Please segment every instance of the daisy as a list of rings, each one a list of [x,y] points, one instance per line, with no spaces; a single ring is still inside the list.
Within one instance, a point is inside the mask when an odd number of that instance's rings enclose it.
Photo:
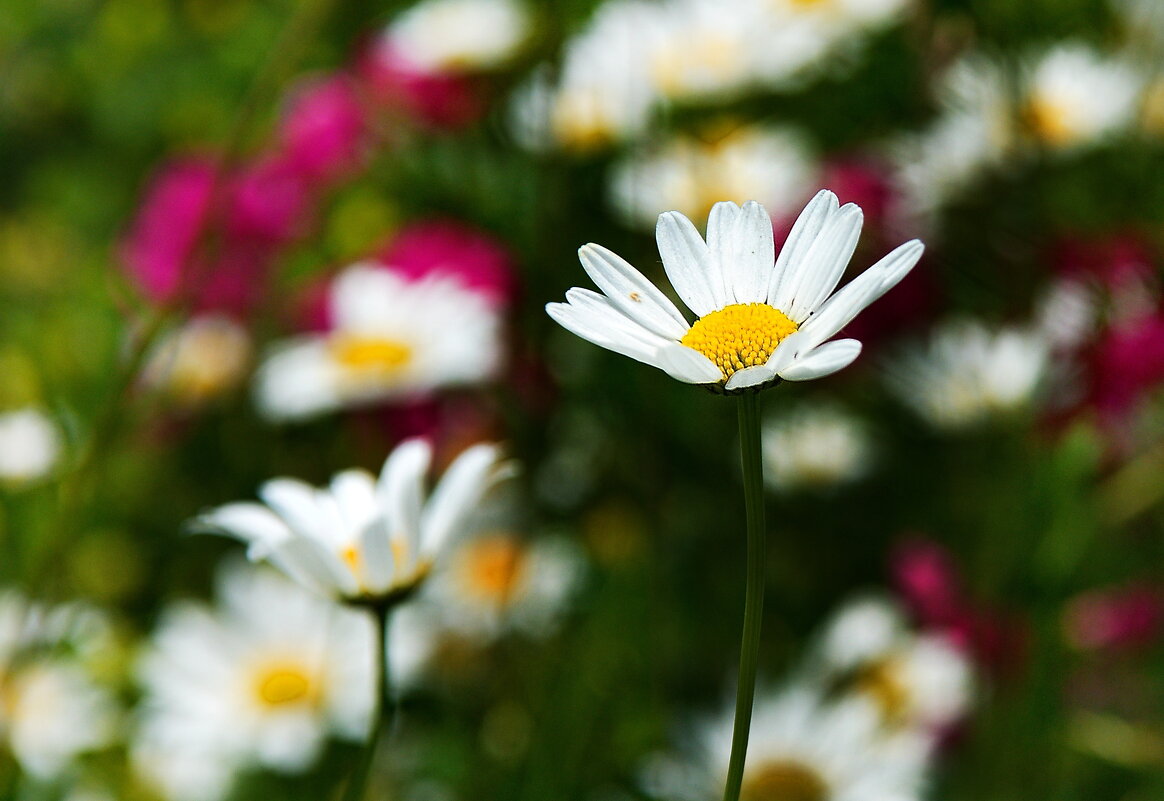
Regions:
[[[552,538],[524,541],[509,533],[493,532],[462,540],[449,555],[446,568],[433,580],[429,594],[448,628],[469,638],[490,639],[508,630],[518,630],[541,636],[549,631],[580,584],[583,566],[578,550],[566,541]]]
[[[166,336],[155,349],[146,364],[143,375],[145,382],[161,389],[185,406],[198,406],[226,393],[241,382],[250,364],[251,354],[250,338],[245,328],[227,315],[208,313],[194,318]]]
[[[969,708],[972,685],[971,667],[966,655],[944,635],[912,632],[901,609],[887,598],[871,597],[850,602],[827,625],[809,662],[808,673],[825,686],[839,686],[845,693],[865,698],[876,706],[884,724],[893,728],[913,728],[924,733],[936,733],[959,720]]]
[[[1049,340],[1040,331],[1010,326],[994,330],[979,321],[959,318],[946,323],[935,332],[929,342],[907,351],[894,362],[886,365],[885,372],[891,389],[920,416],[936,428],[955,429],[970,426],[994,415],[1004,415],[1019,411],[1030,403],[1044,383],[1051,365]]]
[[[260,411],[272,421],[303,419],[342,408],[429,394],[438,388],[484,381],[494,376],[500,362],[500,312],[489,298],[466,287],[458,278],[436,272],[412,281],[383,265],[362,262],[343,271],[330,287],[329,304],[332,328],[323,334],[306,335],[275,346],[256,374],[256,397]]]
[[[762,694],[756,701],[751,740],[740,795],[741,801],[773,801],[793,798],[799,801],[911,801],[919,797],[930,749],[927,741],[909,732],[886,732],[881,728],[875,708],[862,700],[853,698],[827,703],[808,685],[794,684],[779,691]],[[698,745],[698,758],[681,767],[665,758],[654,760],[645,772],[644,783],[652,796],[680,801],[713,798],[727,769],[732,729],[731,711],[691,732]]]
[[[660,214],[656,233],[663,266],[677,293],[699,318],[692,325],[654,284],[619,256],[597,244],[585,245],[578,251],[583,267],[604,293],[578,288],[568,290],[566,303],[549,303],[546,311],[566,329],[591,342],[663,370],[678,380],[729,392],[760,388],[779,379],[799,381],[823,377],[848,366],[860,354],[861,344],[853,339],[828,341],[868,305],[901,280],[920,258],[924,246],[917,239],[903,244],[834,294],[855,247],[862,223],[861,209],[851,203],[840,207],[835,194],[823,189],[804,209],[775,261],[771,219],[760,203],[718,203],[711,209],[706,243],[689,219],[675,211]]]
[[[45,413],[33,406],[0,414],[0,482],[21,484],[34,481],[47,475],[53,468],[58,460],[61,448],[60,434],[57,427]]]
[[[1129,125],[1136,114],[1143,78],[1128,64],[1101,56],[1085,46],[1077,44],[1061,44],[1043,55],[1031,68],[1026,83],[1024,116],[1031,133],[1047,147],[1063,150],[1090,143]]]
[[[868,470],[872,450],[869,433],[861,423],[835,406],[821,405],[800,408],[765,423],[761,431],[761,443],[765,479],[772,488],[784,490],[802,488],[827,488],[857,479]]]
[[[192,801],[225,796],[238,770],[254,766],[282,772],[301,772],[314,763],[329,735],[351,740],[363,738],[372,709],[374,634],[366,616],[316,597],[268,569],[232,563],[221,572],[218,585],[219,605],[214,609],[189,601],[169,607],[138,666],[144,697],[132,752],[138,772],[167,798]]]
[[[614,204],[634,226],[653,227],[660,213],[672,208],[690,219],[705,217],[718,199],[742,201],[753,197],[777,218],[792,214],[809,194],[817,172],[814,157],[800,132],[785,128],[746,125],[712,132],[705,136],[676,136],[661,146],[631,154],[616,164],[610,182],[610,193]]]
[[[426,502],[423,484],[433,454],[430,444],[417,438],[402,443],[389,456],[378,479],[363,470],[348,470],[335,475],[328,488],[318,489],[293,478],[276,478],[265,483],[258,492],[264,503],[239,502],[226,505],[201,516],[195,522],[200,527],[236,537],[248,543],[251,560],[267,560],[305,586],[322,595],[355,603],[392,604],[410,595],[425,578],[448,543],[461,532],[480,499],[499,476],[497,447],[483,443],[468,448],[453,461]]]
[[[488,70],[501,66],[513,56],[527,39],[530,31],[529,15],[524,5],[513,0],[426,0],[411,7],[397,18],[384,32],[382,46],[388,47],[416,69],[431,72],[464,72]]]

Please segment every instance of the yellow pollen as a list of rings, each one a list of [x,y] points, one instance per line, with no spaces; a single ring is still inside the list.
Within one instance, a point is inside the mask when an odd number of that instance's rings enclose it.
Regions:
[[[889,724],[898,724],[903,722],[909,711],[911,696],[908,688],[901,679],[899,666],[895,659],[889,658],[876,662],[860,671],[855,680],[855,689],[859,692],[866,694],[874,700],[880,708],[885,722]]]
[[[461,572],[462,584],[467,593],[474,598],[499,603],[507,602],[515,590],[527,561],[527,555],[523,546],[508,536],[498,535],[479,539],[465,547]]]
[[[681,340],[682,344],[705,355],[720,368],[726,381],[738,370],[764,364],[782,340],[797,330],[797,326],[782,311],[763,303],[730,305],[710,313],[697,320]]]
[[[773,760],[761,764],[745,774],[740,796],[741,801],[826,801],[829,797],[829,789],[826,783],[814,769],[794,760]]]
[[[349,369],[362,372],[392,372],[407,364],[412,358],[412,348],[407,344],[393,339],[342,335],[332,343],[332,353],[338,363]]]
[[[1049,100],[1035,98],[1029,102],[1024,110],[1024,119],[1034,135],[1047,144],[1058,146],[1069,144],[1075,137],[1075,129],[1070,125],[1068,112],[1061,105]]]
[[[279,706],[309,699],[313,694],[313,684],[306,672],[301,667],[292,665],[278,665],[260,673],[257,683],[257,693],[262,702],[269,706]]]

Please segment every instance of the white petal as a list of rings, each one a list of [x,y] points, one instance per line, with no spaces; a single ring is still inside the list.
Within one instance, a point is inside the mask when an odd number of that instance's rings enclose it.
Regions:
[[[810,380],[826,376],[846,367],[854,361],[861,352],[861,343],[853,339],[844,339],[824,344],[802,356],[798,356],[794,362],[780,373],[781,377],[789,381],[799,381]]]
[[[353,595],[358,592],[358,583],[351,571],[318,541],[302,537],[292,537],[269,548],[252,547],[247,556],[253,561],[264,559],[279,567],[283,572],[302,585],[320,594],[330,597]]]
[[[798,331],[790,335],[781,341],[770,356],[765,366],[774,373],[778,375],[793,362],[798,354],[802,350],[801,344],[804,340],[803,332]]]
[[[715,383],[723,380],[723,373],[710,359],[701,353],[678,343],[671,343],[657,351],[657,365],[672,377],[685,383],[698,384]]]
[[[838,210],[839,202],[835,194],[827,190],[821,190],[806,206],[795,222],[775,262],[775,268],[768,285],[768,303],[779,309],[786,309],[792,304],[794,287],[798,285],[797,271],[805,262],[805,257],[830,217]]]
[[[669,341],[655,335],[624,317],[604,300],[602,304],[583,305],[578,303],[548,303],[545,311],[560,325],[577,336],[599,346],[648,364],[655,365],[655,351]]]
[[[771,380],[776,377],[776,371],[765,364],[744,368],[735,372],[725,384],[725,390],[736,390],[758,385]]]
[[[498,449],[494,445],[480,444],[471,447],[458,456],[446,471],[431,497],[425,509],[422,522],[422,552],[429,556],[436,556],[452,534],[458,533],[466,518],[475,508],[478,502],[491,483],[490,476],[498,457]]]
[[[659,289],[637,270],[618,255],[599,245],[591,243],[579,249],[579,258],[586,272],[603,291],[618,310],[647,329],[663,337],[680,338],[688,328],[686,321],[675,306]]]
[[[209,528],[221,533],[236,537],[248,543],[274,544],[292,536],[291,532],[285,522],[267,507],[257,503],[241,502],[224,505],[200,516],[192,522],[197,529]]]
[[[414,566],[419,556],[421,523],[424,494],[424,481],[431,461],[432,449],[428,442],[421,439],[410,439],[399,445],[387,459],[381,474],[379,489],[382,504],[386,512],[385,531],[389,542],[384,544],[390,551],[390,540],[399,540],[406,544],[406,564],[398,566],[402,571]]]
[[[668,211],[659,216],[656,228],[656,238],[665,271],[674,288],[686,305],[700,317],[727,304],[723,279],[718,263],[695,227],[688,218],[676,211]]]
[[[837,333],[865,308],[899,282],[917,262],[925,248],[919,240],[912,240],[900,246],[833,295],[804,324],[799,331],[806,336],[806,344],[802,345],[802,349],[812,349]]]
[[[392,587],[399,568],[396,562],[396,556],[392,548],[392,537],[386,519],[380,518],[363,529],[360,539],[360,553],[362,561],[364,589],[371,594],[382,594]]]
[[[738,303],[754,303],[766,301],[768,284],[773,270],[774,248],[771,218],[760,204],[750,200],[741,208],[730,202],[721,202],[713,206],[708,224],[708,247],[720,266],[728,299]]]
[[[360,469],[344,470],[335,475],[329,485],[331,495],[349,533],[357,534],[377,516],[379,512],[376,500],[374,479],[367,471]]]
[[[259,489],[259,497],[288,523],[290,527],[296,534],[313,538],[323,543],[331,543],[335,540],[334,533],[329,528],[330,521],[316,501],[316,490],[305,482],[289,478],[276,478],[265,482]]]
[[[795,322],[799,324],[815,311],[834,289],[842,276],[856,247],[863,221],[863,214],[858,206],[847,203],[830,219],[812,247],[805,256],[805,262],[797,272],[798,284],[793,290],[792,306],[781,309]]]

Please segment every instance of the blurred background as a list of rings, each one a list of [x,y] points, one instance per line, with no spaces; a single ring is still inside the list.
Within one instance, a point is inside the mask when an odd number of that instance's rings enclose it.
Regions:
[[[188,520],[285,475],[319,485],[352,466],[377,472],[394,444],[414,435],[432,440],[440,467],[476,441],[498,441],[520,466],[393,634],[415,658],[397,678],[398,718],[377,759],[371,797],[417,800],[718,798],[742,617],[744,521],[734,403],[570,336],[543,309],[586,280],[575,250],[593,240],[624,256],[668,292],[652,234],[657,214],[678,208],[701,228],[714,201],[759,199],[781,242],[802,206],[822,187],[865,210],[852,276],[910,237],[928,245],[919,267],[846,329],[866,346],[851,369],[811,384],[785,384],[760,395],[770,535],[761,677],[749,801],[1164,799],[1164,295],[1164,8],[1153,0],[625,0],[354,2],[266,0],[11,0],[0,21],[0,798],[33,800],[333,798],[352,768],[364,730],[329,713],[338,669],[324,668],[317,644],[345,629],[260,568],[246,565],[239,542],[193,532]],[[257,684],[257,641],[285,659],[307,637],[316,645],[310,683],[211,708]],[[797,692],[819,699],[817,714],[785,714]],[[359,269],[377,274],[382,292],[350,289]],[[861,698],[865,723],[837,722]]]

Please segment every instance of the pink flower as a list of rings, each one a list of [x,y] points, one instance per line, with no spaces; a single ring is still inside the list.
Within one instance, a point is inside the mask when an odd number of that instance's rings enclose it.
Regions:
[[[410,278],[417,278],[433,273],[443,273],[457,276],[465,286],[486,295],[494,304],[501,305],[511,301],[515,291],[515,275],[511,255],[501,242],[490,236],[455,220],[439,219],[412,223],[401,229],[378,255],[380,261]]]
[[[293,91],[287,104],[279,133],[283,157],[294,171],[305,178],[313,180],[330,180],[354,170],[362,161],[368,138],[368,120],[354,81],[343,73],[306,81]]]
[[[1128,586],[1095,590],[1081,594],[1068,603],[1063,614],[1063,626],[1066,639],[1074,647],[1084,650],[1128,649],[1148,645],[1158,639],[1164,619],[1164,594],[1158,589],[1141,583]]]
[[[1135,410],[1144,396],[1164,381],[1164,316],[1158,311],[1133,320],[1124,321],[1108,330],[1096,345],[1092,357],[1091,402],[1102,418],[1109,423],[1117,422]]]
[[[375,100],[388,114],[399,113],[421,124],[439,128],[458,128],[477,120],[486,109],[477,82],[468,76],[427,71],[411,63],[396,50],[388,39],[380,37],[373,40],[363,51],[357,62],[357,71],[367,83]]]
[[[887,211],[894,201],[891,178],[888,169],[868,159],[857,156],[851,156],[830,161],[825,166],[820,185],[830,187],[842,202],[853,202],[862,208],[868,225],[877,226],[885,219]]]
[[[216,187],[214,160],[204,157],[190,157],[165,164],[155,175],[119,249],[127,270],[145,295],[158,302],[171,302],[179,290],[186,291],[195,310],[218,309],[242,312],[257,300],[265,274],[278,248],[301,232],[309,203],[302,183],[278,160],[271,159],[251,165]],[[217,223],[222,226],[211,264],[197,263],[195,250],[209,235],[202,228]],[[221,210],[210,217],[210,204],[217,197]],[[189,276],[192,286],[183,287],[184,276]]]

